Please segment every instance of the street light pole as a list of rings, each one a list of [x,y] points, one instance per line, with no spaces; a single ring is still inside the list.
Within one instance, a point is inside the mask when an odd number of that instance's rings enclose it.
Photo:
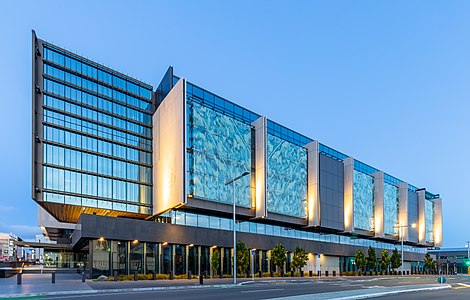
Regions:
[[[244,172],[244,173],[226,182],[225,185],[230,185],[228,184],[232,183],[233,195],[232,203],[233,205],[233,249],[233,271],[234,279],[233,283],[236,284],[237,282],[236,258],[237,254],[236,253],[236,212],[235,191],[235,182],[245,176],[251,173],[247,172]]]
[[[398,225],[398,224],[394,227],[400,229],[401,251],[401,273],[403,276],[404,272],[404,229],[407,228],[413,228],[417,225],[414,223],[410,225]]]

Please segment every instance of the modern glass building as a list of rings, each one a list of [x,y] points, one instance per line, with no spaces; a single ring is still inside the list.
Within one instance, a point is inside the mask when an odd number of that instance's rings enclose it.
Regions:
[[[221,253],[220,274],[232,274],[232,202],[236,203],[238,239],[254,250],[254,271],[268,272],[273,269],[269,252],[276,243],[283,243],[289,252],[285,270],[289,270],[293,251],[298,244],[307,250],[310,259],[304,271],[349,271],[355,268],[352,257],[356,250],[374,246],[377,250],[398,248],[402,238],[405,244],[405,269],[416,272],[427,248],[442,245],[442,202],[439,195],[416,187],[210,92],[174,74],[171,66],[156,88],[37,38],[33,31],[32,50],[33,154],[32,197],[41,207],[40,214],[49,214],[58,221],[40,224],[47,235],[70,245],[76,252],[85,253],[85,265],[90,276],[113,273],[150,272],[181,274],[211,272],[210,259],[215,249]],[[230,186],[225,183],[241,174],[246,174]]]

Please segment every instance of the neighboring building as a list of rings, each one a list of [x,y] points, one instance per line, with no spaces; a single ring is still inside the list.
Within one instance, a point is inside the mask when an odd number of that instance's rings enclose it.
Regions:
[[[17,259],[17,247],[15,244],[16,241],[18,241],[18,237],[11,233],[0,233],[0,251],[1,249],[0,257],[0,261],[6,262],[11,261],[16,261]]]
[[[266,272],[272,269],[269,250],[277,243],[283,243],[289,252],[286,269],[290,269],[290,263],[296,244],[304,247],[309,254],[309,262],[305,270],[342,272],[354,269],[353,257],[355,250],[373,246],[378,250],[399,248],[400,238],[405,242],[405,269],[414,271],[429,247],[441,246],[442,240],[442,202],[440,196],[418,188],[235,104],[175,75],[171,66],[157,88],[115,71],[39,39],[33,34],[33,137],[33,168],[32,189],[33,199],[46,211],[40,212],[43,231],[53,239],[69,240],[75,252],[83,252],[90,275],[154,271],[174,274],[210,272],[210,258],[215,248],[221,252],[221,273],[230,274],[232,269],[232,200],[237,201],[237,239],[256,249],[254,270]],[[227,181],[246,172],[246,176],[227,186]],[[400,235],[396,224],[401,224]]]
[[[432,249],[427,252],[434,255],[435,255],[438,269],[441,273],[448,274],[459,273],[468,274],[470,275],[469,269],[470,259],[470,253],[468,248],[441,248],[439,249]]]

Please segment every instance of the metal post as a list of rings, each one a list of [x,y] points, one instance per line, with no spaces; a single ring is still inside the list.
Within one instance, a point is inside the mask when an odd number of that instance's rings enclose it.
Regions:
[[[233,224],[233,247],[234,251],[233,258],[234,256],[233,263],[234,283],[235,285],[237,281],[236,262],[236,213],[235,192],[235,181],[245,176],[251,174],[248,172],[244,172],[244,173],[226,182],[225,185],[230,185],[228,184],[232,183],[233,195]]]
[[[237,278],[236,261],[236,255],[237,257],[236,248],[236,213],[235,194],[235,181],[234,179],[232,183],[233,189],[233,250],[234,248],[233,257],[233,268],[234,280],[234,284],[238,283],[237,282]]]

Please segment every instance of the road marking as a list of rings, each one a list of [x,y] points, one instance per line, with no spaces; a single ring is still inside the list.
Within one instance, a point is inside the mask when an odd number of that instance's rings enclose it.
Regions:
[[[470,285],[468,284],[460,283],[456,283],[462,287],[460,288],[470,288]]]
[[[276,291],[285,290],[283,289],[262,289],[264,290],[259,290],[245,291],[241,291],[241,293],[250,293],[263,292]]]

